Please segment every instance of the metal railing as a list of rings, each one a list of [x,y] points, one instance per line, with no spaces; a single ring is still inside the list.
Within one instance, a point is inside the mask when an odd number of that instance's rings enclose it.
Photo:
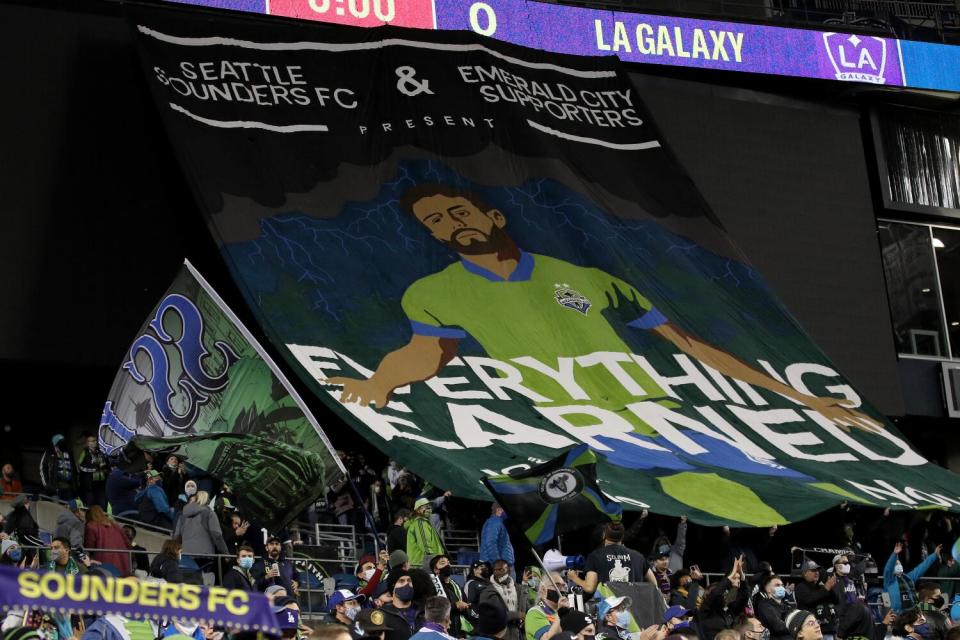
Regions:
[[[448,552],[455,552],[461,549],[465,549],[479,551],[480,542],[478,532],[474,530],[467,530],[445,529],[441,533],[443,543]]]

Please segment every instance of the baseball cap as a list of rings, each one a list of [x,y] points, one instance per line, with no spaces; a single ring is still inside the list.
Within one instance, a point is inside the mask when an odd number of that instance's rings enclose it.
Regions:
[[[86,508],[86,507],[82,500],[78,499],[73,499],[68,501],[67,505],[69,510],[73,511],[82,510]]]
[[[662,617],[663,624],[674,618],[684,618],[690,615],[691,611],[679,605],[675,605],[668,608],[664,613]]]
[[[271,608],[272,612],[276,614],[282,612],[287,605],[292,603],[297,605],[297,600],[293,597],[288,595],[281,597],[275,599],[274,604]]]
[[[153,469],[152,469],[147,471],[146,472],[145,474],[147,478],[161,477],[159,476],[161,475],[157,470]]]
[[[425,498],[420,498],[415,501],[414,506],[414,511],[419,509],[430,504],[430,501]]]
[[[268,596],[277,593],[281,591],[286,591],[286,588],[282,585],[273,584],[269,586],[264,590],[264,594]]]
[[[377,609],[363,609],[357,615],[355,622],[356,625],[363,634],[363,637],[379,637],[378,632],[392,630],[386,623],[386,618],[384,613]]]
[[[386,593],[391,592],[391,587],[385,582],[381,580],[374,589],[371,595],[371,599],[376,599]]]
[[[801,569],[801,573],[808,571],[818,570],[821,568],[818,564],[813,561],[809,559],[802,563]]]
[[[299,629],[300,613],[296,609],[282,608],[274,613],[279,627],[281,630],[292,629]]]
[[[376,558],[371,554],[366,554],[359,559],[354,572],[355,574],[359,574],[364,564],[369,563],[376,564]]]
[[[848,557],[847,554],[838,554],[833,557],[832,564],[835,565],[840,562],[841,558]]]
[[[598,619],[603,620],[608,612],[626,602],[628,608],[633,604],[630,598],[626,596],[612,596],[602,600],[598,607]]]
[[[361,604],[366,601],[366,596],[362,594],[355,594],[351,591],[347,589],[338,589],[327,599],[328,611],[334,611],[335,607],[349,601],[357,601]]]
[[[671,553],[671,546],[667,544],[662,544],[657,548],[656,557],[669,557]]]

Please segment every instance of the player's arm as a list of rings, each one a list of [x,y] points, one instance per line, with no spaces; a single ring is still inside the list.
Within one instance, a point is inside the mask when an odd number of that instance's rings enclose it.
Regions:
[[[431,378],[456,356],[459,340],[454,338],[447,338],[414,334],[408,344],[386,355],[371,378],[365,380],[342,377],[334,377],[327,380],[327,384],[344,385],[340,400],[345,403],[354,402],[365,406],[372,403],[379,408],[385,407],[393,391],[399,387]]]
[[[651,329],[656,334],[672,343],[680,350],[723,374],[763,389],[777,393],[801,403],[843,426],[854,426],[869,431],[882,429],[881,425],[864,414],[847,406],[844,400],[832,397],[817,397],[804,394],[743,362],[726,352],[702,341],[669,322],[665,322]]]

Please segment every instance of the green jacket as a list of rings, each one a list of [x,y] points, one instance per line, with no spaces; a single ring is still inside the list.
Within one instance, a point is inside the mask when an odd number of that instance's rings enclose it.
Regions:
[[[406,550],[410,568],[420,568],[427,556],[447,554],[439,535],[430,523],[428,518],[420,517],[415,517],[410,519],[404,524],[407,534]]]

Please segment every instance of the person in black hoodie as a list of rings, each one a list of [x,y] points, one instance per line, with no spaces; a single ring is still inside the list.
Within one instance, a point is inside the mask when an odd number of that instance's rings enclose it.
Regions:
[[[823,635],[833,636],[836,632],[837,612],[839,601],[835,588],[837,581],[836,575],[831,574],[824,583],[819,582],[821,567],[811,560],[806,560],[801,567],[802,581],[795,586],[795,596],[798,608],[809,611],[818,619]]]
[[[730,573],[718,582],[711,584],[706,591],[701,605],[696,614],[696,625],[703,640],[712,640],[720,630],[732,628],[737,619],[743,614],[748,602],[751,589],[743,569],[743,556],[735,559]]]
[[[387,548],[390,553],[396,550],[406,550],[407,531],[403,524],[412,516],[412,512],[408,509],[402,508],[395,513],[394,523],[390,528],[387,534]]]
[[[793,608],[785,600],[786,590],[781,579],[774,573],[770,572],[761,575],[758,581],[759,591],[754,598],[754,610],[756,617],[770,633],[772,640],[793,640],[784,620]]]
[[[839,618],[836,629],[836,636],[848,640],[882,640],[886,635],[886,625],[882,623],[876,623],[868,607],[863,602],[857,602],[845,607]]]
[[[182,572],[179,565],[181,552],[181,544],[173,539],[166,539],[162,545],[161,552],[157,554],[150,566],[150,574],[152,577],[161,578],[168,582],[181,583],[184,581]]]

